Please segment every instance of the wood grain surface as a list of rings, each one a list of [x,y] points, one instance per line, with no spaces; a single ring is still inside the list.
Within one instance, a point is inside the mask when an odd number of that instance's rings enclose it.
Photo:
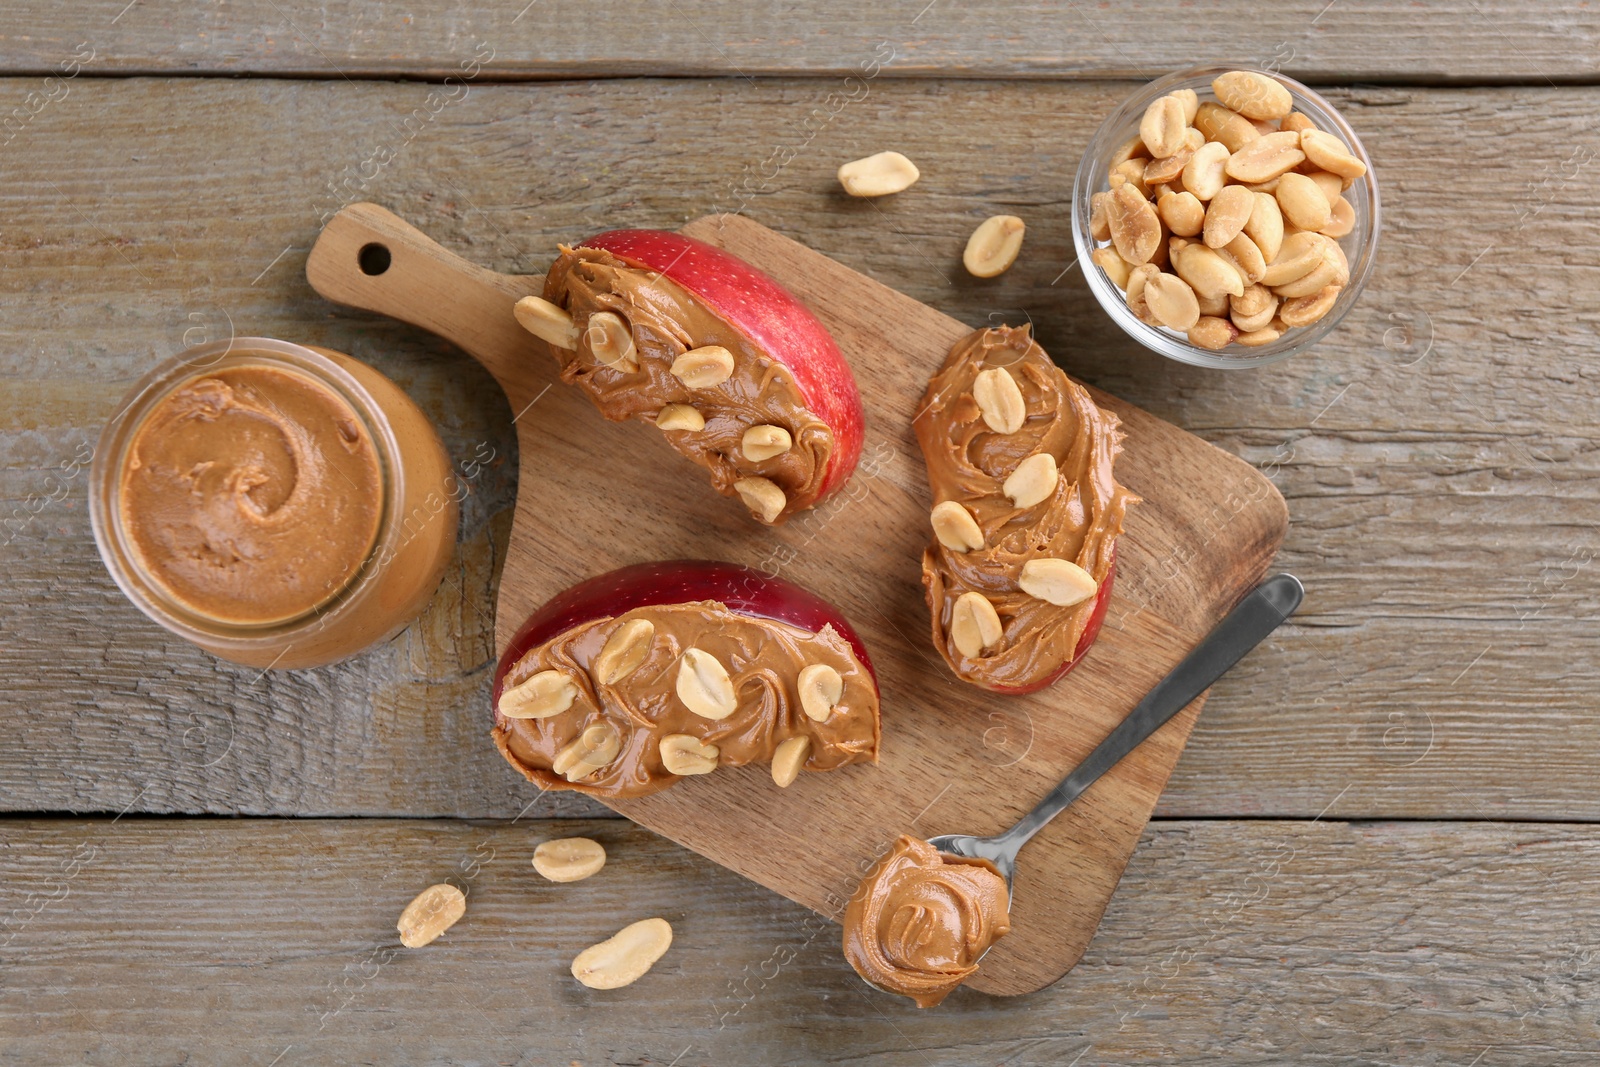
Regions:
[[[338,1065],[357,1063],[719,1065],[1019,1065],[1178,1063],[1208,1067],[1287,1064],[1584,1065],[1594,1062],[1600,933],[1592,904],[1600,887],[1600,842],[1589,828],[1566,825],[1213,821],[1152,823],[1090,953],[1061,983],[1028,998],[996,998],[962,989],[933,1011],[867,988],[841,959],[836,926],[627,822],[146,819],[9,820],[0,859],[7,910],[0,933],[0,1063]],[[573,956],[632,920],[661,915],[675,928],[671,950],[634,986],[603,993],[579,987],[568,971]],[[401,949],[393,924],[421,888],[447,879],[467,891],[467,915],[439,941],[420,950]],[[528,864],[538,841],[578,831],[608,848],[606,868],[586,882],[544,883]]]
[[[7,579],[0,583],[0,673],[16,713],[0,717],[0,805],[15,810],[514,816],[532,797],[480,742],[492,645],[491,595],[515,494],[512,413],[491,377],[454,349],[409,327],[328,305],[304,283],[304,259],[339,180],[421,222],[451,249],[503,272],[542,270],[555,243],[620,222],[673,228],[716,207],[733,207],[971,325],[1028,319],[1068,371],[1245,457],[1279,485],[1295,518],[1278,563],[1303,577],[1310,595],[1297,622],[1219,685],[1157,814],[1314,816],[1344,788],[1350,816],[1600,819],[1588,754],[1600,748],[1600,663],[1589,653],[1600,596],[1594,529],[1600,518],[1600,420],[1591,355],[1600,288],[1593,285],[1600,173],[1581,153],[1593,112],[1584,89],[1352,90],[1333,95],[1368,142],[1385,196],[1383,245],[1372,286],[1339,331],[1307,356],[1254,372],[1222,375],[1174,365],[1136,348],[1101,315],[1073,266],[1066,203],[1078,148],[1129,84],[883,82],[803,144],[796,122],[825,95],[814,82],[617,81],[595,85],[478,86],[409,138],[402,124],[436,90],[418,85],[131,79],[82,82],[26,125],[0,163],[4,345],[0,347],[0,500]],[[234,328],[339,348],[384,368],[432,414],[457,461],[491,453],[464,504],[460,558],[421,622],[391,644],[336,669],[264,676],[219,663],[150,625],[115,592],[89,537],[81,460],[128,384],[185,343]],[[924,180],[896,200],[853,203],[835,192],[834,166],[890,139],[922,164]],[[965,278],[958,257],[972,225],[998,211],[1023,214],[1030,226],[1020,263],[994,282]],[[1519,167],[1476,168],[1472,191],[1437,176],[1473,165],[1484,129]],[[757,169],[778,144],[803,149],[764,186]],[[384,145],[397,152],[372,180],[360,179],[360,163]]]
[[[1319,81],[1493,82],[1592,81],[1600,29],[1588,5],[1508,0],[1444,0],[1422,6],[1361,0],[1286,0],[1246,7],[1217,0],[1169,0],[1124,4],[1031,0],[1005,5],[912,0],[863,8],[811,0],[782,4],[721,4],[708,0],[625,3],[618,0],[429,0],[401,5],[390,0],[232,0],[228,4],[179,6],[142,0],[8,0],[0,30],[0,72],[48,72],[85,44],[95,52],[90,69],[99,72],[335,77],[456,77],[477,56],[490,79],[660,75],[850,75],[876,60],[891,77],[1153,77],[1174,69],[1229,58]]]
[[[739,215],[695,219],[682,232],[730,251],[772,276],[817,314],[856,373],[866,417],[863,465],[841,494],[778,528],[755,525],[735,502],[719,498],[649,425],[606,425],[582,392],[562,385],[549,351],[515,324],[511,305],[542,286],[536,277],[495,275],[452,254],[383,208],[361,202],[337,213],[317,238],[306,267],[312,287],[331,300],[400,318],[452,339],[496,375],[516,413],[521,461],[516,512],[496,601],[497,648],[506,646],[528,615],[572,584],[620,566],[678,556],[724,560],[799,583],[841,608],[868,646],[882,694],[885,735],[880,764],[802,779],[780,792],[761,765],[683,783],[657,796],[608,804],[631,818],[831,918],[837,918],[860,878],[899,833],[999,832],[1026,812],[1075,766],[1263,575],[1288,526],[1284,503],[1269,481],[1249,464],[1114,398],[1097,393],[1096,401],[1119,415],[1127,437],[1117,477],[1141,498],[1119,543],[1119,581],[1100,641],[1066,681],[1027,697],[998,698],[957,682],[927,643],[928,624],[918,577],[931,503],[911,417],[928,380],[970,328]],[[1080,802],[1037,836],[1012,882],[1011,935],[990,952],[975,987],[998,993],[1029,993],[1055,980],[1082,955],[1204,699],[1106,774]],[[385,248],[390,266],[373,276],[360,267],[362,249]],[[1213,535],[1210,516],[1220,500],[1237,510],[1226,532]]]

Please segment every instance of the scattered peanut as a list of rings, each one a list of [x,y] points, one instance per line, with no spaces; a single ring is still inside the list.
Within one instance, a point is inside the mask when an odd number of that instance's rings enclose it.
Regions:
[[[1027,594],[1057,606],[1070,607],[1094,596],[1098,590],[1097,582],[1087,571],[1073,561],[1050,557],[1029,559],[1023,564],[1018,585]]]
[[[782,488],[770,479],[752,476],[736,480],[733,487],[745,504],[764,522],[769,524],[775,521],[782,512],[787,503],[787,498]]]
[[[640,667],[649,653],[654,634],[654,624],[648,619],[636,618],[623,623],[608,638],[592,664],[592,673],[600,684],[613,685],[630,675]]]
[[[798,735],[786,739],[775,748],[771,763],[771,774],[775,784],[780,788],[786,788],[794,782],[809,756],[811,745],[811,739],[805,735]]]
[[[638,370],[637,353],[629,325],[617,314],[607,311],[593,313],[589,318],[584,335],[592,355],[598,363],[620,373],[632,373]]]
[[[966,658],[977,658],[986,650],[997,645],[1004,634],[997,612],[991,602],[980,593],[969,591],[958,597],[952,608],[950,635],[958,651]]]
[[[572,961],[571,972],[580,983],[592,989],[607,990],[627,986],[644,975],[672,944],[671,926],[662,918],[649,918],[629,925],[610,938],[583,951]]]
[[[460,889],[446,882],[428,887],[404,909],[397,925],[402,945],[408,948],[422,947],[434,941],[463,917],[466,905],[465,895]]]
[[[982,530],[969,510],[957,501],[942,501],[931,510],[931,521],[936,537],[943,546],[953,551],[961,553],[983,549],[985,542]]]
[[[837,670],[825,664],[810,664],[800,671],[797,680],[797,689],[802,710],[807,717],[817,722],[826,721],[843,697],[843,680]]]
[[[737,696],[727,669],[715,656],[695,647],[690,647],[682,654],[675,684],[675,690],[678,697],[691,712],[708,719],[721,720],[732,714],[737,706]]]
[[[963,262],[968,272],[977,277],[988,278],[997,276],[1011,267],[1019,254],[1026,226],[1021,218],[1009,215],[999,215],[987,219],[977,227],[968,240],[963,256]]]
[[[531,333],[555,347],[566,350],[577,350],[580,334],[569,312],[557,305],[538,296],[526,296],[517,301],[513,308],[514,316],[520,325]]]
[[[658,743],[658,750],[664,767],[669,773],[680,776],[690,776],[710,773],[717,768],[720,749],[714,744],[703,742],[688,734],[670,734],[662,737]]]
[[[656,426],[663,430],[699,431],[705,427],[705,419],[698,410],[687,404],[665,404],[656,417]]]
[[[597,842],[584,836],[548,840],[537,845],[532,858],[532,865],[538,874],[551,882],[566,883],[586,879],[601,870],[606,861],[605,849]]]
[[[1000,367],[991,367],[979,372],[974,378],[973,395],[985,423],[995,433],[1010,434],[1020,429],[1026,416],[1025,402],[1019,387],[1010,372]]]
[[[1139,134],[1120,147],[1108,162],[1107,188],[1090,195],[1090,232],[1097,245],[1089,258],[1125,295],[1129,311],[1142,322],[1184,334],[1194,346],[1216,351],[1234,343],[1247,347],[1274,344],[1289,331],[1327,317],[1350,280],[1349,259],[1337,241],[1358,229],[1357,208],[1343,193],[1366,174],[1367,166],[1336,133],[1319,129],[1307,115],[1293,110],[1294,96],[1283,82],[1264,72],[1235,69],[1213,79],[1211,100],[1192,90],[1178,90],[1150,102],[1139,122]]]
[[[560,750],[552,762],[552,771],[565,777],[569,782],[575,782],[609,765],[618,756],[621,740],[619,730],[608,721],[601,720],[585,728],[578,738]]]
[[[916,182],[920,176],[918,169],[910,160],[899,152],[885,151],[844,164],[838,170],[837,177],[846,192],[853,197],[876,197],[901,192]]]
[[[538,672],[512,687],[502,690],[497,706],[502,717],[513,719],[540,719],[552,717],[568,710],[578,695],[578,687],[564,671],[551,669]]]
[[[1029,508],[1049,498],[1055,493],[1059,479],[1057,463],[1049,452],[1040,452],[1026,458],[1017,465],[1003,483],[1002,491],[1017,508]]]
[[[674,360],[669,370],[686,386],[693,389],[709,388],[723,383],[731,376],[735,362],[732,353],[722,346],[711,345],[688,350]]]
[[[792,437],[788,430],[774,425],[757,425],[746,429],[741,438],[741,450],[745,458],[753,462],[762,462],[788,452],[792,446]]]

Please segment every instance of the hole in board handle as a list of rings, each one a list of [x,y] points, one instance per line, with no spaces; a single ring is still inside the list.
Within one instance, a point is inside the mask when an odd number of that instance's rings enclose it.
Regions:
[[[389,269],[392,260],[390,251],[385,245],[378,243],[368,243],[361,248],[358,253],[358,264],[362,272],[369,276],[377,276],[383,274]]]

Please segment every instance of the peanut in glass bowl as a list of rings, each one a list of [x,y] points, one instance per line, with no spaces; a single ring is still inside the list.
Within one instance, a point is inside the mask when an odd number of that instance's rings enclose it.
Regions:
[[[1138,135],[1141,117],[1153,101],[1176,89],[1195,89],[1202,102],[1216,100],[1210,84],[1219,75],[1232,70],[1257,70],[1243,65],[1207,65],[1171,74],[1144,85],[1107,118],[1087,146],[1076,175],[1073,197],[1073,232],[1076,254],[1093,295],[1113,321],[1142,346],[1170,358],[1196,366],[1229,369],[1259,366],[1283,360],[1311,346],[1332,332],[1357,302],[1371,274],[1375,262],[1380,224],[1379,196],[1373,166],[1359,138],[1333,106],[1321,96],[1295,80],[1273,72],[1257,71],[1275,79],[1291,93],[1295,110],[1310,119],[1318,128],[1339,137],[1368,170],[1343,193],[1353,208],[1355,220],[1351,232],[1338,240],[1350,263],[1350,278],[1331,310],[1315,323],[1287,330],[1276,342],[1254,348],[1233,344],[1219,351],[1193,345],[1182,332],[1141,322],[1127,305],[1125,293],[1089,257],[1100,244],[1091,236],[1091,195],[1109,188],[1110,159],[1120,147]]]

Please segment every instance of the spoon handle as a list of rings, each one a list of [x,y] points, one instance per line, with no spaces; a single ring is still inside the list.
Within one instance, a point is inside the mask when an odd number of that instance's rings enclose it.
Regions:
[[[1198,644],[1056,788],[1004,835],[1012,848],[1019,848],[1096,780],[1174,716],[1283,623],[1301,604],[1305,591],[1294,575],[1279,574],[1260,583]]]

